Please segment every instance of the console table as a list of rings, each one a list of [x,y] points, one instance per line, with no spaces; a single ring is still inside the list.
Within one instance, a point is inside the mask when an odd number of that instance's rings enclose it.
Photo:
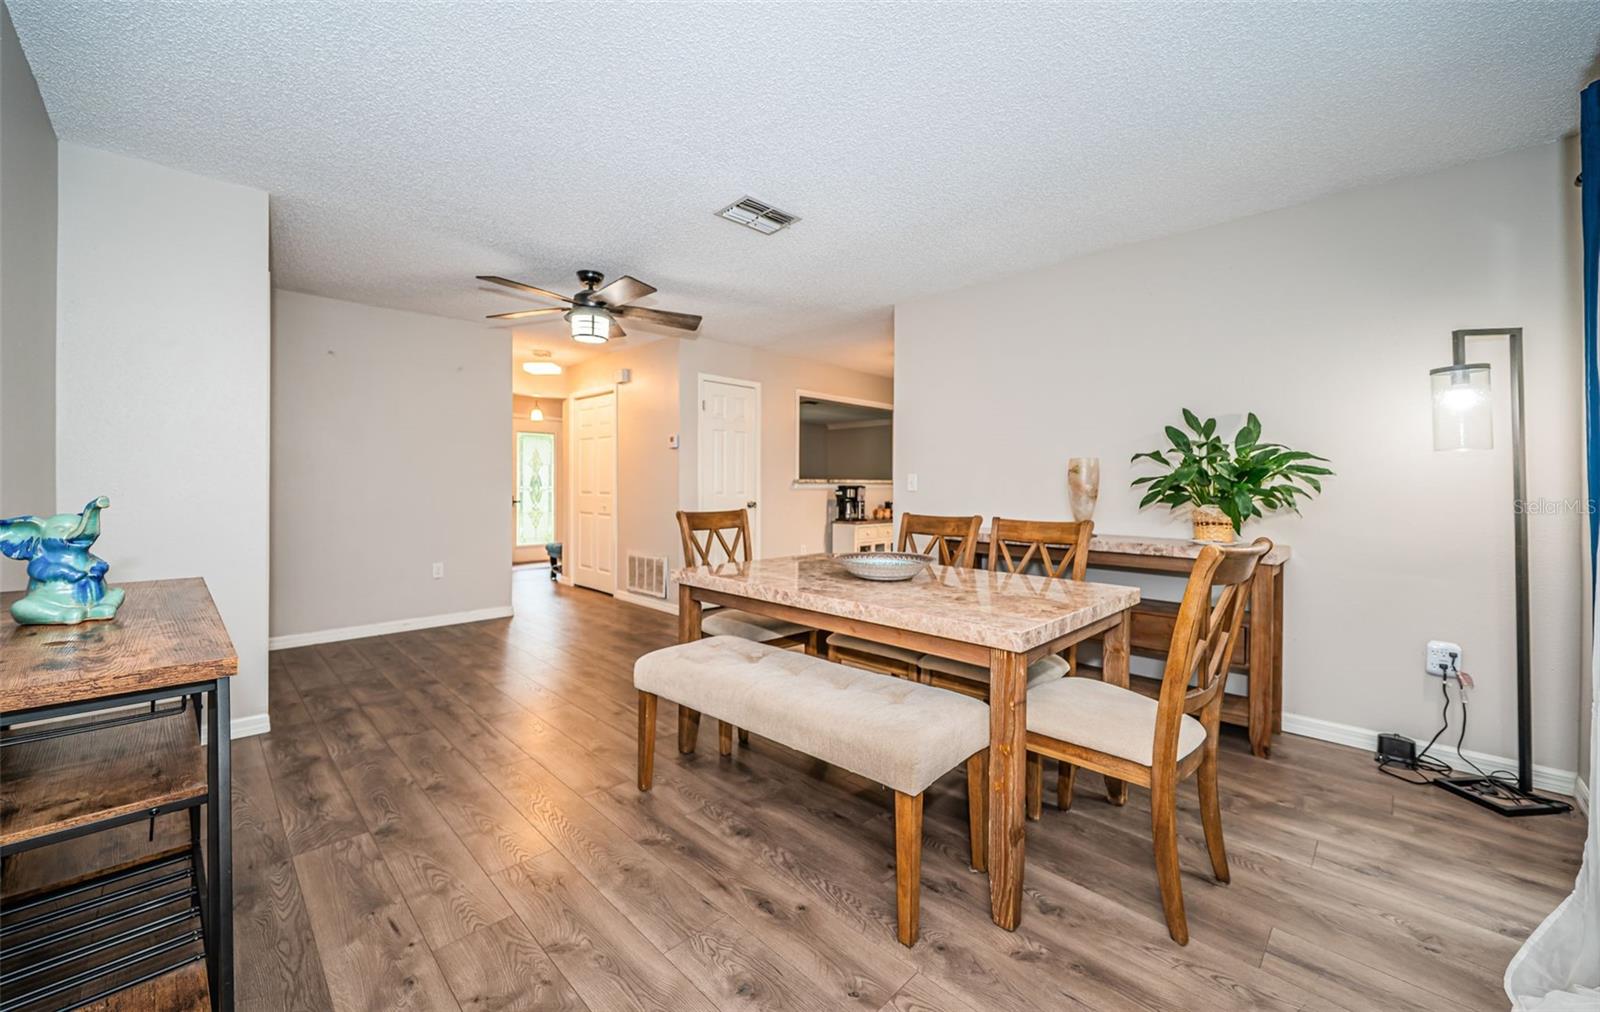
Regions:
[[[115,619],[72,626],[18,626],[8,612],[17,594],[0,595],[0,761],[6,771],[0,789],[0,861],[30,849],[178,811],[189,814],[189,845],[82,873],[44,889],[5,896],[0,953],[1,1008],[67,1008],[104,1002],[106,1007],[233,1008],[231,801],[229,679],[238,669],[234,649],[202,579],[121,583],[128,596]]]
[[[1273,735],[1282,731],[1282,663],[1284,588],[1283,569],[1292,552],[1288,545],[1275,545],[1259,564],[1251,588],[1240,643],[1230,661],[1230,670],[1248,677],[1247,696],[1224,694],[1221,721],[1247,728],[1253,754],[1269,758]],[[1091,539],[1087,565],[1094,568],[1187,576],[1203,546],[1185,538],[1145,537],[1096,533]],[[1131,613],[1130,648],[1133,655],[1165,660],[1176,615],[1177,603],[1143,598]],[[1159,695],[1160,679],[1133,675],[1129,686],[1151,696]],[[981,532],[978,553],[987,555],[988,531]]]

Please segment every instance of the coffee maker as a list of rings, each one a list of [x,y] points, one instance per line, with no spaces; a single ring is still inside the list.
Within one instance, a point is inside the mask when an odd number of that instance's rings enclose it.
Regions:
[[[860,485],[839,485],[836,490],[835,496],[836,504],[836,519],[840,521],[862,520],[866,518],[865,498],[864,493],[865,487]]]

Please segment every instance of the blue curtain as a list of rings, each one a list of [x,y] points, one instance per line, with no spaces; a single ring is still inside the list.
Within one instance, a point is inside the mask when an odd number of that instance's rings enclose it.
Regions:
[[[1587,475],[1587,498],[1591,554],[1591,572],[1600,584],[1595,564],[1600,546],[1600,509],[1596,509],[1600,494],[1600,369],[1597,327],[1597,278],[1600,274],[1600,80],[1588,85],[1581,94],[1581,161],[1585,307],[1584,314]]]

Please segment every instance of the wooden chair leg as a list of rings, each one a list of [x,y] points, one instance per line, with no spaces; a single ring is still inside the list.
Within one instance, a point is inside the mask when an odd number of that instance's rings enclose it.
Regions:
[[[811,630],[807,636],[805,644],[805,653],[812,656],[817,656],[821,654],[822,650],[822,639],[823,633],[819,630]]]
[[[1188,933],[1182,895],[1181,878],[1177,847],[1176,806],[1176,785],[1171,774],[1163,778],[1158,774],[1151,791],[1152,836],[1158,881],[1166,920],[1171,938],[1181,945],[1187,945]]]
[[[970,862],[973,869],[980,872],[986,871],[988,776],[988,750],[984,749],[970,757],[966,762],[967,778],[967,798],[969,813]]]
[[[653,764],[658,698],[655,694],[641,691],[638,694],[638,787],[640,791],[649,791],[653,783]]]
[[[1027,756],[1026,773],[1026,813],[1029,820],[1039,820],[1042,816],[1042,790],[1043,758],[1042,754],[1030,752]]]
[[[920,870],[922,845],[923,795],[911,795],[895,792],[896,876],[898,937],[902,945],[911,946],[918,940],[920,926]]]
[[[1063,811],[1067,811],[1071,809],[1073,797],[1076,767],[1069,763],[1062,761],[1059,766],[1057,787],[1058,803],[1058,808]]]
[[[726,721],[719,720],[719,754],[724,757],[731,756],[733,748],[734,728],[732,724]]]
[[[692,754],[696,748],[698,727],[700,718],[699,712],[679,704],[679,739],[678,746],[681,754]]]
[[[740,728],[737,735],[739,744],[741,748],[749,747],[750,735],[748,729]]]
[[[1197,771],[1197,786],[1204,833],[1215,877],[1219,882],[1228,883],[1230,878],[1223,837],[1218,789],[1218,764],[1215,740],[1206,745],[1207,751]]]
[[[1104,777],[1106,796],[1109,803],[1114,806],[1120,807],[1126,804],[1128,796],[1128,783],[1108,775]]]

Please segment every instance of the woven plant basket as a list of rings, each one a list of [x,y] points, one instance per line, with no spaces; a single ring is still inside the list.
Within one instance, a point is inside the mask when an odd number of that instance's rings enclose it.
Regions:
[[[1235,531],[1231,521],[1221,510],[1214,507],[1195,507],[1192,512],[1193,536],[1196,540],[1229,543],[1235,541]]]

